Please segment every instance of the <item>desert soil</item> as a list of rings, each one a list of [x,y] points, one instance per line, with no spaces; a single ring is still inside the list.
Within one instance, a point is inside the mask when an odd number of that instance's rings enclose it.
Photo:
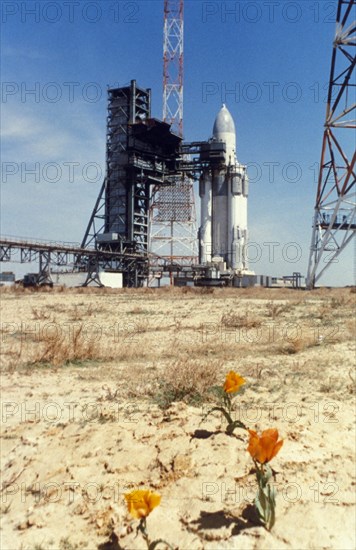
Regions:
[[[138,522],[129,516],[123,495],[133,489],[146,488],[162,494],[161,503],[146,520],[151,540],[162,538],[181,550],[266,549],[355,549],[355,299],[354,289],[321,289],[311,292],[270,289],[163,289],[157,290],[61,289],[37,292],[5,289],[1,295],[1,371],[2,419],[1,442],[2,493],[1,546],[2,550],[146,549],[142,536],[136,532]],[[246,450],[249,435],[239,428],[232,437],[225,433],[226,422],[218,412],[204,420],[204,414],[215,402],[209,387],[223,384],[228,370],[238,371],[247,381],[235,399],[235,417],[257,431],[276,427],[285,444],[272,462],[277,499],[277,519],[271,533],[259,524],[253,508],[256,486],[252,460]]]

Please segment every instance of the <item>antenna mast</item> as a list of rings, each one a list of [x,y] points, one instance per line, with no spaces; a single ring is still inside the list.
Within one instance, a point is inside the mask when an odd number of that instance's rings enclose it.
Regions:
[[[184,176],[178,176],[173,183],[163,186],[154,186],[152,193],[150,228],[150,250],[152,254],[150,265],[162,267],[162,271],[170,274],[171,284],[173,277],[173,273],[178,272],[181,267],[197,263],[198,257],[197,234],[194,191],[192,181]],[[184,20],[184,0],[164,0],[163,86],[163,120],[171,125],[172,131],[183,138],[183,112]]]

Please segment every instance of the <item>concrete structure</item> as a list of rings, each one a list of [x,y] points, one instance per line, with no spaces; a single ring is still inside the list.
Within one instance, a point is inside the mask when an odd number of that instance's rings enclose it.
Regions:
[[[78,287],[83,286],[86,282],[87,276],[87,272],[52,272],[51,277],[53,281],[55,286]],[[123,277],[122,273],[118,273],[101,271],[99,274],[100,281],[102,285],[106,287],[117,288],[123,288]],[[87,286],[99,286],[94,282]]]

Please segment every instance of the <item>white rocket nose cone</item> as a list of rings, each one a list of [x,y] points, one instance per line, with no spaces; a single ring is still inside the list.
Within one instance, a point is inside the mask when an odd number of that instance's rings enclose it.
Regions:
[[[232,117],[229,111],[224,104],[223,104],[215,119],[213,130],[213,137],[218,138],[223,134],[230,133],[235,136],[235,125]]]
[[[229,111],[223,103],[221,108],[216,117],[213,129],[213,139],[221,142],[225,142],[226,146],[226,164],[233,164],[236,160],[236,138],[235,125],[232,117]]]

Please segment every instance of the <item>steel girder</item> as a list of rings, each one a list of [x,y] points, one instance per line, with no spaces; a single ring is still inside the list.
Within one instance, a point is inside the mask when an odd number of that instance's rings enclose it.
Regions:
[[[355,0],[339,0],[338,5],[335,37],[333,46],[326,117],[314,214],[311,245],[307,278],[307,288],[311,289],[353,238],[356,230],[355,169],[356,154],[354,148],[354,132],[356,127],[355,114],[356,107],[355,98],[355,83],[353,76],[356,60],[355,54],[356,38],[356,22],[351,20],[352,10],[355,6]],[[352,145],[348,149],[348,137]]]

